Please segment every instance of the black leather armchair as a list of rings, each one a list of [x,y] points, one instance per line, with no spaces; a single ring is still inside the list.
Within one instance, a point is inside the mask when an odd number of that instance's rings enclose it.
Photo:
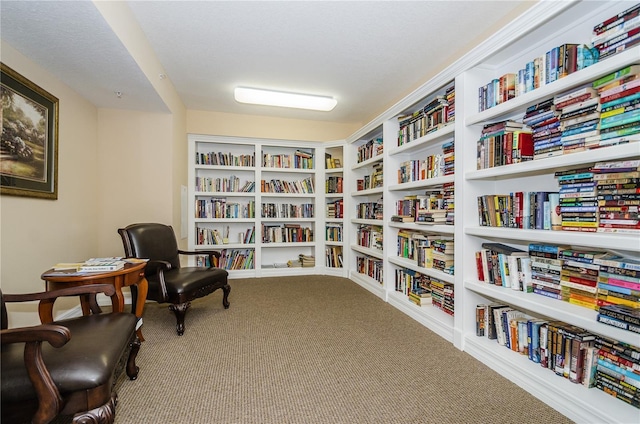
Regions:
[[[117,396],[114,387],[118,377],[125,368],[130,379],[137,379],[138,371],[135,361],[141,343],[136,335],[136,315],[129,313],[107,313],[95,314],[57,321],[40,309],[41,325],[9,329],[5,302],[24,302],[29,301],[52,302],[62,296],[80,296],[95,297],[99,292],[114,297],[116,288],[107,284],[95,284],[40,293],[22,294],[1,294],[1,389],[2,423],[14,423],[28,421],[39,424],[51,422],[55,417],[73,415],[73,423],[114,423]]]
[[[118,230],[122,240],[126,257],[150,259],[144,271],[149,284],[147,298],[161,303],[170,303],[169,309],[174,312],[177,321],[176,328],[178,335],[183,335],[185,328],[184,322],[186,312],[192,300],[208,295],[218,289],[223,289],[223,305],[225,309],[229,308],[228,298],[230,291],[230,286],[228,282],[228,274],[226,270],[213,267],[181,267],[180,260],[180,255],[209,255],[209,264],[214,264],[214,257],[219,257],[221,253],[214,251],[185,251],[179,249],[172,226],[156,223],[137,223]],[[132,296],[135,304],[136,290],[132,285]]]

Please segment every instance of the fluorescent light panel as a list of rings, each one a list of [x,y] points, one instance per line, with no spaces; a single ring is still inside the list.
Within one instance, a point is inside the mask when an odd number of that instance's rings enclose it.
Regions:
[[[235,100],[242,103],[294,108],[323,111],[330,111],[336,106],[337,101],[331,97],[310,95],[258,89],[242,87],[236,87],[234,94]]]

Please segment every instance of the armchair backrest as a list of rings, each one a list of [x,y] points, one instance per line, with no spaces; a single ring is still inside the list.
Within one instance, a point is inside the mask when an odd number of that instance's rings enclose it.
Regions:
[[[180,263],[177,243],[172,226],[156,223],[137,223],[118,230],[123,242],[126,257],[144,258],[153,261],[160,260],[169,262],[174,269],[180,268]],[[149,263],[144,271],[147,275],[157,272],[157,265]]]

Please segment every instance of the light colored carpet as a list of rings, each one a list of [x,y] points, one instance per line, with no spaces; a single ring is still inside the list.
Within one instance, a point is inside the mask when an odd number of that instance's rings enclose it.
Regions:
[[[181,338],[175,334],[175,318],[165,305],[148,303],[145,311],[143,332],[145,339],[138,357],[140,372],[138,381],[120,380],[118,384],[119,401],[116,413],[116,424],[163,423],[279,423],[567,423],[571,421],[405,315],[347,279],[321,276],[231,280],[230,310],[223,310],[220,291],[192,303],[186,317],[186,332]]]

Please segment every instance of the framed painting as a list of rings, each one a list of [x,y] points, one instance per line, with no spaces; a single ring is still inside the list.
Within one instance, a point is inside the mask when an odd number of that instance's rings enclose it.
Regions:
[[[0,63],[0,85],[2,132],[0,143],[0,193],[4,195],[12,195],[51,199],[57,199],[58,131],[58,99],[4,64]]]

